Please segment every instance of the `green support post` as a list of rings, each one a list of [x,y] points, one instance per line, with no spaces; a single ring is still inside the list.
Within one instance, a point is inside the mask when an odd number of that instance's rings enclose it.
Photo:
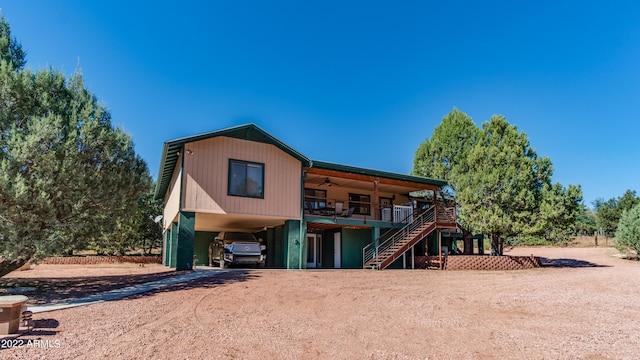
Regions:
[[[299,220],[287,220],[284,225],[284,235],[285,245],[287,249],[286,254],[286,269],[302,269],[306,267],[305,255],[306,246],[305,248],[306,240],[306,235],[300,240],[300,234],[306,234],[306,225],[303,221],[303,226],[301,230]]]
[[[176,267],[176,259],[177,261],[176,254],[177,243],[178,227],[178,223],[173,222],[171,226],[170,231],[170,236],[169,245],[170,243],[169,257],[168,262],[169,260],[169,267],[174,268]]]
[[[191,270],[193,267],[194,245],[195,233],[194,229],[195,227],[195,212],[180,212],[178,222],[177,246],[176,249],[176,270]]]

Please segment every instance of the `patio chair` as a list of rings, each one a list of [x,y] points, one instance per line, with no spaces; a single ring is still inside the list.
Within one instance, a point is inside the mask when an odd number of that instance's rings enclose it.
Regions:
[[[338,216],[343,216],[346,211],[345,211],[344,207],[344,203],[341,201],[336,201],[335,203],[335,207],[334,214]]]
[[[305,201],[305,212],[313,215],[318,214],[318,210],[314,208],[312,202],[308,201]]]
[[[341,216],[348,218],[352,216],[355,210],[355,207],[350,207],[352,208],[349,208],[347,212],[345,212],[347,213]]]

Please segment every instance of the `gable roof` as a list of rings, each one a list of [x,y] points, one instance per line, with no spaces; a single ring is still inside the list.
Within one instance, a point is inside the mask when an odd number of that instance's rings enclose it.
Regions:
[[[184,144],[201,140],[222,136],[274,145],[286,153],[302,162],[303,166],[308,166],[310,160],[305,156],[274,137],[256,125],[251,123],[219,130],[167,141],[164,143],[162,155],[154,197],[157,199],[164,197],[170,182],[181,151],[182,151]]]

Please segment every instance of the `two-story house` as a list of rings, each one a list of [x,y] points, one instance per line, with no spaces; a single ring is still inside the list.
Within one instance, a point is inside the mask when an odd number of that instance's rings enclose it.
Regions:
[[[433,200],[445,181],[311,160],[253,124],[249,124],[168,141],[164,144],[155,197],[164,199],[164,264],[179,270],[192,268],[194,261],[199,265],[208,264],[208,247],[219,231],[251,232],[267,246],[267,267],[295,269],[314,268],[384,268],[389,266],[402,267],[412,262],[412,255],[424,255],[429,246],[426,239],[440,239],[441,231],[456,229],[455,210],[436,201],[417,201],[411,194],[431,192]]]

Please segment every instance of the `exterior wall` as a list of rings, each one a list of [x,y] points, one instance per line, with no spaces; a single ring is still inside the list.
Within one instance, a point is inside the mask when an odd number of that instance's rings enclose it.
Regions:
[[[200,266],[204,265],[207,266],[209,265],[209,245],[214,239],[218,232],[211,232],[195,231],[194,248],[194,256],[196,257],[197,265]]]
[[[362,269],[363,266],[362,261],[362,249],[367,245],[371,243],[372,233],[371,229],[346,229],[342,229],[342,268],[347,268]]]
[[[183,209],[187,211],[202,212],[220,214],[241,214],[279,217],[289,219],[300,219],[300,198],[301,162],[273,145],[224,137],[216,137],[187,144],[184,148],[192,151],[193,155],[186,156],[184,160],[184,180]],[[228,196],[229,159],[242,160],[264,164],[264,199],[233,196]]]
[[[266,262],[265,267],[270,268],[285,268],[286,251],[283,227],[276,228],[269,228],[266,230],[259,233],[255,234],[257,238],[262,238],[266,246]]]
[[[163,216],[165,229],[169,228],[171,226],[171,222],[175,220],[180,210],[181,177],[180,159],[179,159],[174,170],[173,177],[166,195],[165,196],[164,203],[165,203]]]

